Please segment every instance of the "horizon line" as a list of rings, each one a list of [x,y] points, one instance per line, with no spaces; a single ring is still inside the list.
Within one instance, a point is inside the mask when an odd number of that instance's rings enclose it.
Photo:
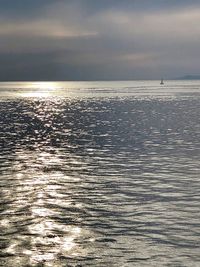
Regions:
[[[168,78],[170,79],[165,78],[161,78],[159,79],[112,79],[114,80],[107,79],[87,80],[88,79],[82,80],[40,80],[42,79],[34,80],[0,80],[0,82],[115,82],[132,81],[160,81],[162,79],[166,81],[180,80],[184,80],[184,78]],[[196,80],[198,80],[197,78]]]

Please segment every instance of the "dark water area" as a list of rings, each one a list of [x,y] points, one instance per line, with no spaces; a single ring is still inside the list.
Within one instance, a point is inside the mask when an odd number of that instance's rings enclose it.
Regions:
[[[200,266],[200,111],[200,97],[184,91],[184,98],[182,94],[171,97],[134,97],[134,95],[105,95],[101,97],[90,97],[81,98],[62,96],[1,98],[0,105],[0,251],[0,267],[60,266],[76,267],[87,266],[108,267],[161,266]]]

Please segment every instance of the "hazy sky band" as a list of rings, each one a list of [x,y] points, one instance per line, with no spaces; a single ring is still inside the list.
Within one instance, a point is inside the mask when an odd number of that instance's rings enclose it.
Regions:
[[[1,7],[0,12],[0,55],[1,59],[0,80],[92,80],[135,79],[154,79],[162,77],[171,78],[191,73],[196,74],[200,73],[200,62],[198,58],[200,42],[200,30],[199,26],[200,16],[200,1],[191,1],[137,0],[103,0],[99,1],[91,0],[56,0],[33,0],[0,0]]]

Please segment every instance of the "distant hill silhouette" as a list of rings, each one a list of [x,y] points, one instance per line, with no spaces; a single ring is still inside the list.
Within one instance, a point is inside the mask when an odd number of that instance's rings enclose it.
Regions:
[[[183,75],[185,76],[179,77],[176,79],[189,80],[200,80],[200,75]]]

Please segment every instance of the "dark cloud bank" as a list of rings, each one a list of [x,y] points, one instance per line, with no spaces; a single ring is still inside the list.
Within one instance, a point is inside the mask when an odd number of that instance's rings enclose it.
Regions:
[[[200,62],[198,58],[200,42],[199,36],[200,32],[199,24],[200,18],[200,1],[167,1],[157,0],[153,1],[115,0],[78,0],[69,1],[59,0],[55,1],[51,0],[24,0],[18,1],[0,0],[0,21],[1,25],[0,30],[0,80],[111,80],[134,79],[158,79],[162,76],[168,78],[177,77],[189,73],[196,74],[200,72]]]

